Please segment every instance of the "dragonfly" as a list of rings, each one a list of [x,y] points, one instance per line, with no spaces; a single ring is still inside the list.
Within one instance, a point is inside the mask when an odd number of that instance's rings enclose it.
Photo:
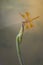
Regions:
[[[39,16],[32,18],[30,17],[30,13],[29,12],[25,12],[25,14],[18,13],[26,20],[23,22],[25,25],[25,27],[26,29],[34,27],[33,23],[31,22],[39,18],[41,16]]]

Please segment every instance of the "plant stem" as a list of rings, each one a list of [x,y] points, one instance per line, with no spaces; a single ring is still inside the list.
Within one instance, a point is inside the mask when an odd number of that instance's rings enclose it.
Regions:
[[[21,55],[22,56],[21,54],[20,45],[17,41],[16,43],[16,46],[17,54],[19,61],[20,65],[24,65],[23,62]]]

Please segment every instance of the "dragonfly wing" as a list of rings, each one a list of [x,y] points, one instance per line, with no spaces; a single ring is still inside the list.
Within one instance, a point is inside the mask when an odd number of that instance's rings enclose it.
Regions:
[[[31,22],[29,25],[30,28],[34,27],[34,26]]]
[[[29,24],[27,23],[26,22],[24,28],[27,29],[29,29]]]
[[[41,16],[36,16],[38,17],[33,18],[31,21],[35,20]]]
[[[25,19],[26,19],[25,15],[20,13],[19,14]]]
[[[35,26],[31,23],[26,23],[25,25],[25,29],[28,29],[33,27]]]

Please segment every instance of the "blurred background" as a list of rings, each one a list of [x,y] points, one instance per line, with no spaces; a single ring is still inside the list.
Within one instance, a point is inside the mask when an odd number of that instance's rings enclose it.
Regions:
[[[34,28],[30,29],[29,29],[25,32],[24,33],[23,40],[21,46],[21,50],[22,56],[24,63],[24,65],[43,65],[43,0],[0,0],[0,65],[20,65],[17,57],[16,46],[16,35],[18,34],[21,24],[21,23],[24,19],[23,20],[19,14],[20,12],[23,13],[27,11],[31,13],[30,14],[31,18],[33,18],[37,16],[40,16],[40,18],[34,21],[33,20]]]

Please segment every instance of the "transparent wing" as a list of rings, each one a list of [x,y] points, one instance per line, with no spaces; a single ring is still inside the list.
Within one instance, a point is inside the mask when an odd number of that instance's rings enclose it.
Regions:
[[[26,18],[26,16],[24,14],[19,13],[25,20]]]
[[[35,20],[41,16],[38,16],[32,19],[31,20],[31,21]]]
[[[31,22],[29,27],[31,28],[34,27],[34,24],[32,23]]]
[[[29,24],[27,23],[26,22],[24,28],[27,29],[29,29]]]
[[[30,19],[29,15],[30,17],[30,13],[29,12],[25,12],[25,14],[18,13],[25,19],[29,19],[28,20]]]
[[[31,22],[32,23],[25,23],[24,28],[27,29],[35,27],[33,26],[35,25]]]

